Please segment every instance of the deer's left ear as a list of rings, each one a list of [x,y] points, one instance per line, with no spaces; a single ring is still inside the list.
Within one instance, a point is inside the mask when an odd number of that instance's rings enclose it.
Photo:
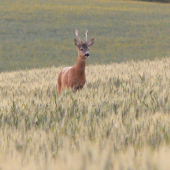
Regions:
[[[75,44],[78,48],[80,45],[80,44],[78,40],[76,39],[74,39]]]
[[[93,38],[88,42],[87,46],[89,47],[92,46],[94,42],[94,38]]]

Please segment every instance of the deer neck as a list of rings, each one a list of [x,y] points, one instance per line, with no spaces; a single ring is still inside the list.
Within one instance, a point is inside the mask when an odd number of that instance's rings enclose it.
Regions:
[[[85,72],[86,60],[87,59],[81,59],[81,58],[78,54],[77,64],[75,66],[77,72],[81,74]]]

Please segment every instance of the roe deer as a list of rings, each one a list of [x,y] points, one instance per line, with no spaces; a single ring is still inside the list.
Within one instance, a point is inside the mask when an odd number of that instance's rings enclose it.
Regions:
[[[85,84],[86,80],[85,69],[86,64],[86,60],[89,55],[89,47],[93,45],[94,41],[94,38],[93,38],[89,41],[87,41],[88,32],[87,28],[85,35],[86,35],[86,39],[85,43],[82,42],[79,36],[79,33],[77,29],[76,29],[75,33],[78,39],[74,39],[75,45],[77,46],[78,52],[78,57],[77,62],[75,66],[63,68],[60,72],[58,76],[58,93],[60,94],[62,90],[66,89],[67,88],[71,88],[73,92],[75,92],[80,89],[82,89]]]

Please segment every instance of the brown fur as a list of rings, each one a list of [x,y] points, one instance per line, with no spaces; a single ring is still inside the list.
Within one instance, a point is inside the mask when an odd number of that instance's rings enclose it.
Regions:
[[[74,40],[76,47],[77,45],[78,51],[78,57],[76,65],[71,67],[67,67],[61,70],[58,76],[58,93],[60,94],[62,90],[69,88],[71,88],[73,92],[75,92],[80,89],[82,89],[85,84],[86,80],[85,69],[87,57],[89,56],[89,48],[94,42],[94,38],[87,42],[83,43],[78,41],[77,39]]]

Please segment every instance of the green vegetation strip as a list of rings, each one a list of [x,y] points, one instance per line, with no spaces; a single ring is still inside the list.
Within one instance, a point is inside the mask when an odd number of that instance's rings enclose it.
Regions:
[[[27,1],[19,0],[10,0],[4,1],[0,0],[0,68],[0,72],[14,70],[49,67],[53,66],[70,65],[74,64],[77,56],[77,51],[73,41],[75,37],[74,31],[77,27],[80,31],[80,33],[83,40],[85,29],[88,28],[89,32],[89,38],[95,37],[95,44],[91,52],[91,57],[89,63],[94,64],[103,64],[133,60],[138,60],[160,58],[165,56],[169,53],[170,27],[169,17],[170,15],[170,4],[151,3],[135,1],[107,1],[95,0],[97,1],[67,0],[51,0],[47,1],[43,0],[31,0]]]

